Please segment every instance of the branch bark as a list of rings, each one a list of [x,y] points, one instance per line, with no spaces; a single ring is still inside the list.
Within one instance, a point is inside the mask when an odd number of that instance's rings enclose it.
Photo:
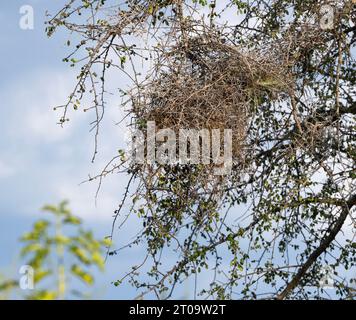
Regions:
[[[329,234],[327,234],[321,242],[318,248],[314,250],[307,260],[298,271],[297,273],[282,292],[277,295],[276,299],[281,300],[286,299],[289,295],[297,286],[308,270],[322,253],[325,252],[331,243],[335,238],[341,229],[351,209],[356,203],[356,193],[349,198],[344,205],[340,215],[334,225],[330,230]]]

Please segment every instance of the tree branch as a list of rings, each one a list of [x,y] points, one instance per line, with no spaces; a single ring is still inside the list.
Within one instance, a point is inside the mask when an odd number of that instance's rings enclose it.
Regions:
[[[340,215],[335,224],[330,230],[329,234],[324,237],[319,246],[309,257],[305,263],[302,266],[294,277],[286,287],[276,298],[278,300],[282,300],[287,298],[290,293],[294,290],[304,276],[308,270],[322,253],[328,248],[331,243],[335,238],[341,229],[348,215],[350,210],[356,203],[356,194],[353,194],[345,204]]]

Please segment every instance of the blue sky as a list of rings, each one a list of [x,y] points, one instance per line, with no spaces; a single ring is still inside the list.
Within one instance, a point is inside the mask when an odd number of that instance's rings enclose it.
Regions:
[[[55,1],[43,0],[12,1],[0,1],[1,42],[0,51],[1,56],[0,65],[1,74],[0,87],[1,114],[0,123],[1,128],[0,143],[0,274],[16,275],[21,263],[18,258],[19,244],[18,240],[22,233],[29,230],[33,222],[44,214],[39,210],[45,203],[56,203],[63,199],[68,199],[73,212],[84,219],[86,227],[93,229],[98,237],[104,237],[110,233],[113,212],[117,207],[123,192],[124,177],[114,177],[106,179],[96,205],[95,200],[96,183],[78,185],[91,174],[95,174],[110,159],[122,142],[123,133],[114,123],[120,119],[119,106],[121,101],[111,101],[108,120],[101,135],[99,155],[96,164],[90,164],[93,150],[93,136],[89,132],[89,123],[91,116],[81,112],[74,115],[70,123],[63,128],[56,124],[61,114],[53,112],[53,107],[64,102],[69,93],[75,79],[75,72],[61,61],[68,51],[64,32],[48,40],[44,30],[45,11],[55,12],[64,2],[60,0]],[[110,282],[117,279],[135,259],[138,251],[126,252],[124,257],[118,256],[108,261],[106,274],[98,275],[97,282],[99,287],[98,296],[105,298],[132,298],[135,294],[134,290],[127,287],[120,289],[113,287]],[[22,30],[19,25],[20,15],[19,10],[22,5],[31,5],[34,10],[34,30]],[[129,237],[135,226],[127,228],[122,238]],[[120,245],[120,239],[116,239],[116,243]]]

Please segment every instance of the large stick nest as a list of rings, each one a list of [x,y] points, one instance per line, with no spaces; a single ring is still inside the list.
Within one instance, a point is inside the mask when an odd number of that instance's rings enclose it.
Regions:
[[[155,121],[157,129],[172,128],[178,135],[179,129],[220,129],[223,134],[223,129],[232,129],[233,143],[232,148],[234,161],[238,161],[244,158],[246,135],[249,123],[258,106],[268,99],[276,100],[290,88],[291,78],[288,68],[274,52],[246,50],[236,46],[221,38],[217,37],[215,33],[210,32],[198,37],[192,37],[183,41],[169,50],[161,53],[156,68],[155,75],[148,80],[140,91],[133,99],[133,111],[139,124]]]

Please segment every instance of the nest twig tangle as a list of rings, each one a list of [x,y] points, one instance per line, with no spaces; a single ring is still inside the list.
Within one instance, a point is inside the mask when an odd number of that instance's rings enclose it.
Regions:
[[[291,77],[286,65],[281,62],[277,55],[273,52],[249,50],[237,46],[222,36],[219,30],[206,30],[190,36],[172,46],[167,50],[161,51],[156,62],[154,76],[149,78],[142,86],[138,93],[132,97],[132,112],[136,119],[136,125],[141,126],[150,121],[154,121],[157,129],[171,128],[177,135],[181,129],[210,130],[218,129],[222,132],[227,129],[232,130],[232,155],[234,163],[241,163],[246,157],[246,138],[249,122],[259,105],[266,99],[278,99],[282,93],[286,93],[290,85]]]

